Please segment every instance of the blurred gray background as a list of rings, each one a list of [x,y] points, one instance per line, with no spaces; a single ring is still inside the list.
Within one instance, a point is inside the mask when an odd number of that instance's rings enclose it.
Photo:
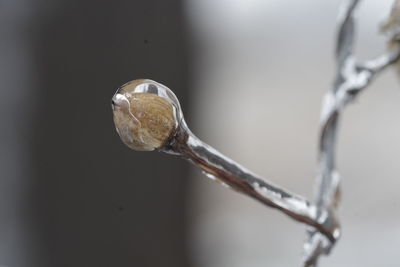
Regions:
[[[0,0],[0,71],[1,99],[0,208],[0,266],[16,267],[91,266],[167,266],[222,267],[299,266],[306,228],[277,212],[204,178],[198,171],[179,159],[158,153],[140,153],[131,151],[123,145],[115,132],[111,117],[110,98],[118,86],[132,79],[150,78],[170,86],[179,98],[190,126],[199,137],[219,150],[262,176],[295,192],[311,198],[314,180],[319,116],[323,94],[330,88],[335,68],[333,55],[338,9],[341,1],[290,0],[133,0],[100,1],[86,0]],[[322,259],[321,266],[399,266],[400,229],[399,164],[400,149],[399,134],[400,93],[398,79],[393,70],[387,70],[344,113],[338,141],[338,164],[343,180],[343,199],[340,210],[344,234],[330,257]],[[384,38],[378,32],[379,24],[388,14],[392,0],[364,0],[359,9],[357,55],[362,60],[381,54],[385,47]]]
[[[337,14],[341,1],[290,0],[187,0],[188,16],[197,44],[193,58],[194,70],[193,92],[196,133],[212,145],[257,173],[293,191],[311,198],[316,171],[318,124],[323,94],[330,88],[335,69],[333,56]],[[343,179],[342,203],[339,211],[343,228],[343,235],[330,257],[322,259],[321,266],[399,266],[400,230],[399,165],[400,151],[400,86],[393,70],[388,70],[376,80],[344,114],[338,140],[338,167]],[[297,224],[278,212],[264,207],[253,200],[230,191],[202,178],[197,178],[191,189],[195,205],[192,211],[192,243],[197,266],[261,267],[270,266],[276,267],[299,266],[304,238],[304,226]],[[364,0],[358,9],[357,56],[361,59],[369,59],[382,53],[385,48],[384,37],[378,34],[379,23],[388,15],[392,1]]]
[[[0,73],[1,95],[0,226],[0,267],[48,267],[181,266],[189,266],[185,234],[186,186],[189,167],[184,161],[158,153],[135,153],[123,145],[114,129],[111,110],[111,97],[119,86],[132,79],[148,77],[169,85],[176,91],[186,109],[188,96],[188,70],[187,41],[182,2],[178,0],[115,1],[69,0],[1,0],[0,5]]]

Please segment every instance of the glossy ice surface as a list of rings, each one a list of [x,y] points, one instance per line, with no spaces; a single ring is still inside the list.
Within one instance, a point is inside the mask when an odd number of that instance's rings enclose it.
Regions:
[[[124,143],[132,149],[140,151],[151,151],[160,148],[166,142],[177,127],[176,110],[173,93],[166,87],[160,84],[150,80],[145,80],[134,80],[124,85],[118,89],[112,99],[113,116],[115,125],[118,133]]]

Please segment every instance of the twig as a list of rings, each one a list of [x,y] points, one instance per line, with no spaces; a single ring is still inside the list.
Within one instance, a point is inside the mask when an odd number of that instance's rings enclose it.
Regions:
[[[342,15],[339,21],[339,32],[337,40],[337,48],[336,52],[337,60],[337,72],[333,88],[326,94],[322,109],[321,118],[321,129],[320,138],[317,182],[318,186],[316,194],[317,216],[325,216],[319,211],[324,211],[328,210],[334,215],[340,198],[340,177],[336,169],[335,155],[336,141],[339,119],[343,108],[350,102],[373,81],[374,77],[388,66],[398,60],[400,56],[400,51],[397,49],[372,60],[362,63],[357,63],[353,55],[355,33],[354,16],[354,12],[360,0],[351,0],[345,2]],[[323,254],[328,254],[333,245],[328,239],[313,229],[308,229],[308,238],[304,246],[305,250],[304,266],[316,266],[319,256]]]
[[[267,181],[256,175],[220,153],[200,140],[187,128],[184,122],[175,137],[162,150],[166,152],[180,155],[202,169],[207,176],[237,191],[245,194],[265,204],[270,207],[278,209],[295,220],[306,224],[316,229],[334,243],[334,234],[336,225],[330,225],[325,223],[326,220],[316,221],[316,206],[303,197],[294,194]],[[326,211],[321,211],[329,218],[330,214]]]
[[[169,88],[150,80],[135,80],[121,87],[113,97],[114,121],[122,140],[130,147],[136,150],[157,150],[183,157],[202,169],[208,176],[214,179],[271,207],[276,208],[295,220],[303,223],[314,228],[332,242],[335,242],[336,225],[329,211],[319,210],[325,216],[317,218],[317,206],[303,197],[296,195],[261,178],[220,153],[197,138],[189,129],[183,117],[178,100]],[[172,109],[165,106],[163,101],[168,101],[175,111],[174,117],[169,114]],[[142,95],[150,95],[154,97],[146,97]],[[172,130],[171,125],[177,125]],[[158,123],[153,126],[152,122]]]

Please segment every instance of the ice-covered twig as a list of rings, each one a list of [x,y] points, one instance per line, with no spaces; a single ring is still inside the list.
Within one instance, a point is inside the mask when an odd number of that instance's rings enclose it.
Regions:
[[[317,183],[318,185],[316,193],[317,216],[325,216],[319,211],[324,211],[328,210],[334,215],[340,198],[340,177],[336,169],[335,158],[336,138],[338,127],[339,119],[342,114],[343,108],[371,83],[375,76],[385,68],[399,59],[400,53],[398,48],[374,59],[361,63],[357,62],[353,54],[355,34],[354,12],[360,0],[346,0],[339,22],[339,31],[337,39],[337,48],[336,52],[337,62],[337,72],[334,84],[330,91],[326,94],[322,109],[321,118],[321,130],[319,142],[319,150]],[[310,227],[305,245],[305,251],[304,266],[316,266],[319,256],[323,254],[328,254],[333,244],[322,235]]]
[[[112,102],[115,122],[117,130],[122,140],[131,148],[137,150],[157,150],[183,157],[202,169],[206,175],[235,190],[245,194],[271,207],[279,210],[295,220],[303,223],[316,230],[332,242],[334,242],[337,230],[337,226],[328,210],[319,209],[319,214],[325,215],[317,217],[317,208],[315,204],[305,199],[267,181],[249,171],[201,141],[190,131],[183,117],[179,103],[172,91],[165,86],[150,80],[136,80],[122,86],[114,96]]]

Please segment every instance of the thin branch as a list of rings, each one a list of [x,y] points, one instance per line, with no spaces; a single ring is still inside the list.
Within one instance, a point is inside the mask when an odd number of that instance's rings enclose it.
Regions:
[[[356,7],[360,0],[351,0],[344,3],[341,11],[339,14],[339,26],[340,24],[338,35],[336,46],[336,54],[338,62],[338,66],[341,67],[342,65],[349,57],[352,54],[354,45],[354,19],[353,14]]]
[[[353,48],[355,36],[354,12],[359,2],[358,0],[351,0],[344,3],[344,14],[343,18],[339,20],[339,32],[337,40],[337,73],[333,88],[326,94],[322,109],[321,118],[321,126],[318,166],[317,182],[318,186],[316,194],[317,216],[324,216],[320,211],[324,211],[328,210],[335,216],[337,206],[340,199],[340,177],[336,169],[335,159],[336,139],[341,112],[345,106],[349,103],[372,82],[376,75],[382,71],[388,66],[396,62],[400,56],[400,50],[397,49],[376,58],[363,63],[357,63],[353,55]],[[314,229],[308,229],[308,237],[304,247],[305,253],[303,264],[308,267],[316,266],[319,258],[323,254],[328,254],[334,244],[328,240]],[[340,234],[340,229],[338,229],[336,239]]]
[[[171,141],[162,148],[162,151],[181,156],[202,169],[207,176],[235,190],[251,197],[270,207],[275,208],[279,210],[295,220],[306,224],[321,233],[333,243],[335,240],[334,234],[336,230],[336,224],[325,223],[332,217],[328,211],[321,210],[325,215],[326,220],[316,220],[316,206],[301,196],[292,193],[263,179],[232,160],[223,155],[216,150],[200,140],[187,128],[186,123],[181,123],[177,133]]]
[[[303,223],[319,232],[333,243],[336,238],[337,224],[330,211],[319,208],[313,203],[303,197],[292,193],[261,178],[233,161],[201,141],[190,131],[183,117],[179,102],[170,89],[163,85],[150,80],[136,80],[123,85],[113,97],[112,103],[115,124],[122,141],[131,148],[137,150],[157,150],[182,157],[199,167],[210,177],[235,190],[245,194],[257,200],[270,207],[277,209],[295,220]]]
[[[372,76],[380,72],[392,64],[398,61],[400,57],[400,50],[397,46],[395,49],[374,59],[361,63],[357,66],[360,72],[365,71],[370,72]]]

